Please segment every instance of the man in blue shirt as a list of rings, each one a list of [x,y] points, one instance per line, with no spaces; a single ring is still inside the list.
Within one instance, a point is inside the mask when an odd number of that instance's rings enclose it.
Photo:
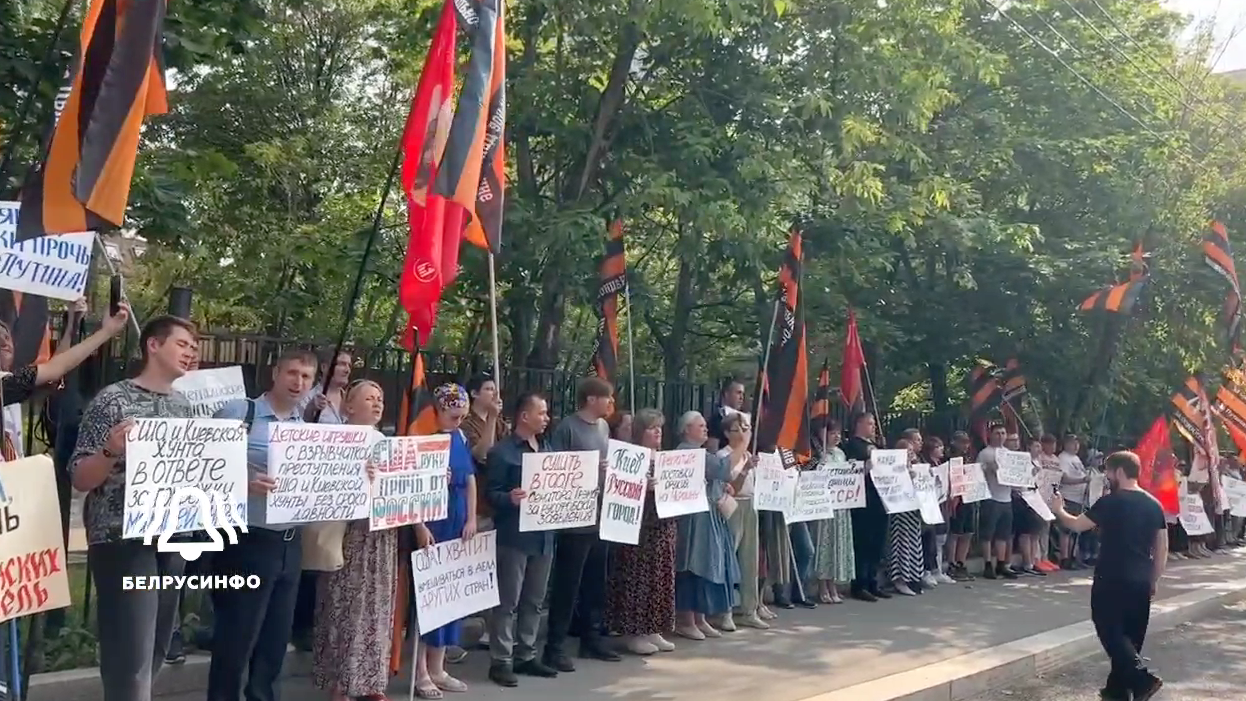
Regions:
[[[240,534],[236,545],[228,545],[214,557],[216,575],[258,576],[261,585],[258,589],[219,589],[212,592],[215,613],[212,654],[207,693],[208,701],[237,701],[245,694],[247,701],[277,701],[277,687],[290,637],[301,571],[301,541],[296,524],[268,524],[266,516],[267,494],[276,487],[276,480],[268,475],[268,448],[269,424],[276,422],[303,422],[298,403],[314,383],[318,358],[309,351],[295,349],[284,353],[273,368],[273,388],[257,398],[232,402],[218,411],[215,417],[250,421],[247,458],[250,476],[247,516],[249,532]]]

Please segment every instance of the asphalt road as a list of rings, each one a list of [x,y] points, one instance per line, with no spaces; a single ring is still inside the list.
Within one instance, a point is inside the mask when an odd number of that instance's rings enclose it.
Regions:
[[[1246,697],[1246,603],[1225,608],[1210,617],[1161,633],[1146,642],[1143,653],[1149,660],[1148,665],[1165,680],[1165,685],[1154,701],[1225,701]],[[975,701],[1095,701],[1108,672],[1106,657],[1101,652],[1082,661],[1035,679],[1010,685],[980,697]]]

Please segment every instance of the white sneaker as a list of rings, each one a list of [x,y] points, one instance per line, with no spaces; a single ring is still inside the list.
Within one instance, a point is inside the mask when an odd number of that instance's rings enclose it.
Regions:
[[[779,617],[765,605],[761,605],[758,609],[758,617],[765,621],[775,620]]]
[[[943,572],[941,572],[936,575],[937,582],[944,584],[955,584],[956,580],[951,577],[947,574]]]
[[[738,621],[736,625],[762,630],[767,630],[772,627],[765,621],[755,614],[750,614],[741,617]]]
[[[935,588],[939,583],[934,574],[929,571],[922,576],[921,581],[924,587]]]
[[[677,625],[675,629],[675,634],[688,639],[698,641],[702,641],[706,639],[706,635],[696,626]]]
[[[661,652],[673,652],[676,648],[675,644],[669,641],[659,634],[654,634],[647,637],[648,642],[652,644]]]
[[[649,640],[647,636],[629,636],[625,642],[625,646],[628,651],[636,655],[645,656],[656,654],[660,649]]]
[[[696,627],[707,638],[721,638],[723,634],[707,621],[698,621]]]
[[[727,613],[720,617],[715,626],[718,630],[726,632],[735,632],[737,628],[731,613]]]
[[[895,584],[895,588],[897,593],[903,596],[907,596],[912,597],[917,595],[906,583],[900,582]]]

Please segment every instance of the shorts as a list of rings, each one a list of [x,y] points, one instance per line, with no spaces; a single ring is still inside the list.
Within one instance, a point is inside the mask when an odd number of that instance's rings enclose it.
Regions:
[[[950,535],[973,535],[976,531],[979,510],[978,503],[966,504],[962,502],[955,507],[948,520]]]
[[[1084,513],[1084,508],[1080,503],[1065,501],[1065,509],[1069,515],[1076,517]],[[1076,532],[1061,525],[1059,527],[1062,532],[1072,534]],[[1059,524],[1058,520],[1056,523]]]
[[[983,541],[1011,541],[1013,537],[1013,512],[1011,502],[996,502],[992,498],[980,503],[980,519],[979,538]]]
[[[1012,503],[1013,517],[1013,532],[1017,535],[1035,535],[1040,533],[1045,522],[1019,496],[1014,496]]]

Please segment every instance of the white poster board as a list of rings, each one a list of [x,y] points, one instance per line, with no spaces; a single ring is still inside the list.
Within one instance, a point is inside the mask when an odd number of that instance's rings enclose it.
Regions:
[[[173,389],[183,394],[192,405],[194,418],[210,418],[220,409],[230,402],[247,399],[247,395],[241,366],[224,367],[197,370],[187,373],[173,383]]]
[[[134,538],[197,531],[207,528],[243,528],[247,522],[247,428],[239,420],[139,418],[127,434],[125,460],[126,477],[123,538]],[[208,496],[209,523],[205,523],[198,496],[181,495],[174,504],[175,494],[182,488],[196,488]]]
[[[1087,488],[1088,492],[1087,507],[1091,506],[1099,500],[1104,495],[1106,487],[1106,480],[1104,476],[1096,472],[1092,472],[1090,476],[1090,481]]]
[[[431,523],[448,518],[449,484],[449,452],[452,438],[448,433],[423,436],[408,436],[388,438],[377,443],[373,460],[375,475],[370,484],[370,531],[384,530],[419,523]]]
[[[908,450],[876,450],[871,454],[870,465],[870,476],[888,514],[899,514],[919,510],[920,506],[908,468]]]
[[[12,201],[0,201],[0,288],[61,300],[76,301],[84,296],[94,247],[95,233],[89,232],[43,236],[17,243],[15,239],[20,203]]]
[[[366,471],[369,460],[373,459],[375,444],[384,437],[369,426],[293,423],[271,423],[269,429],[268,474],[276,480],[276,487],[268,495],[266,521],[270,524],[283,524],[345,521],[368,518],[370,490]]]
[[[839,463],[825,462],[818,467],[820,471],[827,472],[830,476],[828,483],[828,493],[835,510],[846,510],[864,508],[866,503],[865,490],[866,469],[865,464],[857,461]]]
[[[831,497],[830,482],[832,473],[821,470],[797,471],[797,487],[793,507],[786,515],[786,522],[789,524],[829,519],[834,517],[835,504]]]
[[[1181,496],[1179,516],[1180,524],[1188,536],[1198,536],[1212,534],[1214,530],[1205,511],[1202,497],[1197,494],[1185,494]]]
[[[71,606],[65,547],[62,535],[58,491],[52,460],[45,454],[0,464],[0,561],[4,575],[0,580],[0,622],[55,609]]]
[[[939,486],[931,466],[927,464],[917,464],[912,467],[912,477],[914,488],[923,522],[928,525],[938,525],[944,523],[939,497]]]
[[[938,490],[938,499],[941,504],[949,500],[950,494],[950,462],[946,462],[932,467],[932,471]]]
[[[1246,517],[1246,482],[1228,475],[1221,475],[1224,491],[1229,502],[1230,514],[1235,517]]]
[[[796,480],[790,479],[778,453],[758,453],[755,471],[754,496],[755,510],[785,513],[791,510],[795,500]]]
[[[696,513],[707,512],[709,508],[705,470],[706,450],[694,449],[663,451],[657,452],[654,457],[655,493],[655,503],[658,516],[663,519]]]
[[[600,529],[600,538],[606,541],[638,545],[645,502],[647,497],[652,459],[652,451],[645,447],[611,439],[607,451],[607,467],[601,508]]]
[[[561,451],[563,452],[524,453],[522,468],[522,487],[526,493],[521,503],[519,531],[524,532],[556,530],[594,526],[597,522],[598,490],[600,471],[600,456],[598,451]]]
[[[981,465],[977,463],[973,463],[957,465],[953,462],[949,468],[949,481],[951,485],[951,497],[961,497],[963,503],[968,504],[976,503],[988,499],[990,495],[989,489]]]
[[[471,540],[456,539],[414,551],[411,556],[412,570],[418,628],[423,633],[431,632],[449,623],[497,606],[500,602],[499,597],[496,558],[496,530],[477,533]]]
[[[1033,460],[1028,452],[1014,451],[1003,448],[999,448],[994,452],[997,463],[997,477],[1000,485],[1004,486],[1024,489],[1034,487],[1034,471]]]
[[[1021,493],[1021,497],[1029,507],[1032,510],[1046,522],[1051,522],[1055,520],[1054,514],[1039,492],[1034,490],[1028,490]]]

